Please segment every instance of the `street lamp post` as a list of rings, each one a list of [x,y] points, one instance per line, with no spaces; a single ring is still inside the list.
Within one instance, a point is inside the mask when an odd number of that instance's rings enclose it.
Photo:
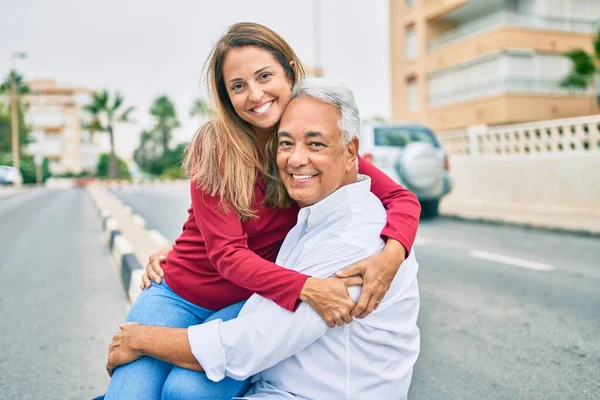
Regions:
[[[323,70],[321,64],[321,8],[319,0],[313,0],[313,43],[314,59],[313,74],[319,78],[323,76]]]
[[[22,59],[26,57],[26,53],[12,53],[12,69],[10,73],[10,87],[11,95],[10,93],[11,109],[11,125],[12,155],[13,167],[18,171],[20,171],[20,154],[19,137],[18,114],[18,91],[16,79],[17,75],[15,65],[15,59]],[[15,186],[19,186],[20,182],[17,180],[12,184]]]

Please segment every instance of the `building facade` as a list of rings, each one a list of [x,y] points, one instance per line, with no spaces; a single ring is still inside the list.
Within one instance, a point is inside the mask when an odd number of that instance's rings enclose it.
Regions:
[[[27,152],[39,155],[48,160],[52,174],[78,174],[82,172],[94,172],[96,167],[99,156],[102,152],[108,152],[109,146],[107,134],[99,132],[92,133],[84,127],[89,118],[82,107],[90,101],[91,90],[84,88],[70,85],[58,84],[53,80],[33,80],[26,82],[31,92],[23,98],[26,107],[26,123],[30,126],[34,142],[27,147]]]
[[[592,40],[600,25],[600,0],[390,0],[390,45],[392,112],[392,119],[425,123],[437,131],[461,129],[474,124],[495,125],[589,115],[600,112],[595,99],[595,87],[583,92],[571,92],[559,87],[559,83],[568,73],[571,67],[570,60],[561,54],[567,51],[581,48],[593,54]]]

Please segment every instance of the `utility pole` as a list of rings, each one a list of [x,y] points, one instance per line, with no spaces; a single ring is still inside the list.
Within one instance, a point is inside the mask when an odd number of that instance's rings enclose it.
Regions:
[[[313,0],[313,49],[314,53],[313,58],[314,58],[313,63],[314,63],[313,67],[314,75],[319,78],[323,76],[323,69],[321,65],[321,13],[320,0]]]
[[[11,106],[11,127],[12,155],[13,167],[18,171],[20,171],[20,154],[19,137],[18,114],[18,91],[16,77],[17,79],[17,74],[15,66],[15,59],[19,58],[22,59],[26,57],[26,53],[13,53],[12,58],[12,69],[10,73],[10,80],[11,92],[10,96]],[[15,186],[20,186],[20,182],[16,181],[12,184]]]

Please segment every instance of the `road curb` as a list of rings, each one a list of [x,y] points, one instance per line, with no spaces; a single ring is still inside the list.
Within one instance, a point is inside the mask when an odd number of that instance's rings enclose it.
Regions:
[[[137,290],[131,287],[131,283],[141,278],[142,267],[133,253],[133,248],[129,241],[124,237],[119,229],[119,225],[116,219],[112,218],[110,212],[95,201],[94,197],[90,196],[96,209],[97,215],[101,224],[102,236],[110,252],[111,259],[116,272],[119,277],[125,291],[130,302],[133,303],[142,290],[137,285]],[[136,271],[140,271],[139,275]]]

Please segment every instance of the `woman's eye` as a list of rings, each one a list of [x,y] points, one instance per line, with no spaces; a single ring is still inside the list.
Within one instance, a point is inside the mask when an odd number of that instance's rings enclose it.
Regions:
[[[241,84],[237,84],[233,86],[232,86],[231,90],[233,91],[237,91],[241,89],[244,86]]]
[[[262,74],[261,73],[260,78],[263,80],[270,78],[272,75],[272,73],[268,72],[266,72]]]

